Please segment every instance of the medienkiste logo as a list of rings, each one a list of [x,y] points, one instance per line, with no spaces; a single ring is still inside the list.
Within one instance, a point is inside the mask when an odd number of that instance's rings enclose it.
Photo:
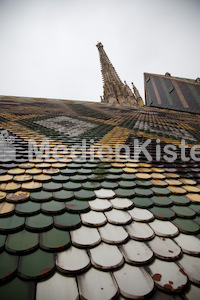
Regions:
[[[28,147],[28,151],[29,159],[33,159],[34,157],[39,158],[44,155],[45,159],[49,159],[49,152],[58,161],[70,156],[75,160],[76,155],[78,159],[83,158],[87,156],[90,161],[93,161],[95,157],[100,159],[102,161],[109,161],[110,159],[118,161],[120,160],[121,154],[123,152],[123,156],[127,159],[131,159],[140,160],[140,153],[145,157],[147,161],[152,161],[154,160],[159,161],[164,160],[170,163],[174,162],[178,159],[181,159],[184,163],[191,160],[196,162],[200,161],[200,145],[195,145],[190,148],[187,144],[184,139],[181,140],[180,145],[177,146],[173,144],[166,144],[161,150],[160,141],[158,138],[156,141],[156,146],[154,142],[155,157],[152,156],[147,147],[152,143],[152,139],[147,139],[143,144],[136,138],[134,141],[134,150],[132,151],[128,145],[116,144],[113,148],[109,145],[105,144],[99,145],[94,146],[94,140],[90,140],[90,145],[89,148],[86,139],[84,139],[77,145],[72,145],[70,148],[65,145],[57,145],[52,149],[50,146],[50,141],[47,139],[43,140],[39,146],[35,140],[29,140]],[[177,156],[180,151],[180,157]]]

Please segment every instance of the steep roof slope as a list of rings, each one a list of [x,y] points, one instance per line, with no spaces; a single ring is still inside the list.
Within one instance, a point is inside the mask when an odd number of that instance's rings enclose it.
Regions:
[[[199,238],[200,226],[200,161],[190,158],[190,149],[193,145],[200,144],[200,120],[198,115],[147,107],[136,109],[99,103],[11,97],[1,97],[0,128],[0,250],[0,291],[1,299],[30,299],[93,299],[157,299],[197,299],[200,291],[200,242]],[[169,144],[174,144],[177,159],[171,162],[164,158],[165,151],[164,147]],[[189,159],[183,163],[180,156],[182,150],[178,147],[183,139],[187,142],[186,155]],[[36,155],[32,152],[34,141],[46,147],[46,152]],[[139,148],[147,139],[151,139],[147,148],[150,156],[146,157],[142,152],[137,158]],[[159,161],[156,151],[160,146],[161,152]]]

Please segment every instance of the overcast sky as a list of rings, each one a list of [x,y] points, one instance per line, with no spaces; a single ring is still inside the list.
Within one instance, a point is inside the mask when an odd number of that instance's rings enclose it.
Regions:
[[[0,95],[22,96],[95,101],[100,101],[100,95],[104,94],[100,67],[99,55],[96,45],[97,41],[101,41],[108,56],[122,81],[126,80],[129,85],[133,81],[144,98],[144,81],[143,76],[144,72],[163,74],[170,72],[172,76],[191,78],[200,77],[200,0],[0,0]]]

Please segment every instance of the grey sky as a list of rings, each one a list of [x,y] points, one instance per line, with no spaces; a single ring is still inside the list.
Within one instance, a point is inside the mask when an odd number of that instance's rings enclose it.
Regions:
[[[194,0],[0,0],[0,94],[4,95],[59,98],[77,100],[100,101],[100,96],[103,92],[98,51],[96,47],[97,40],[102,42],[105,50],[122,81],[126,80],[129,85],[133,81],[144,98],[144,87],[143,72],[162,74],[169,72],[174,76],[190,78],[200,77],[199,59],[200,49],[200,0]]]

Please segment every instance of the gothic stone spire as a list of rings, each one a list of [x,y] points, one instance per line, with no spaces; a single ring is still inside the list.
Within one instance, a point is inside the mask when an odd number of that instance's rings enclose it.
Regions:
[[[100,58],[101,68],[103,79],[104,96],[101,99],[102,102],[109,103],[114,104],[112,103],[117,103],[121,105],[125,104],[126,105],[131,105],[138,106],[139,104],[136,97],[127,84],[122,82],[103,48],[103,46],[101,42],[100,42],[96,45],[99,51]]]

